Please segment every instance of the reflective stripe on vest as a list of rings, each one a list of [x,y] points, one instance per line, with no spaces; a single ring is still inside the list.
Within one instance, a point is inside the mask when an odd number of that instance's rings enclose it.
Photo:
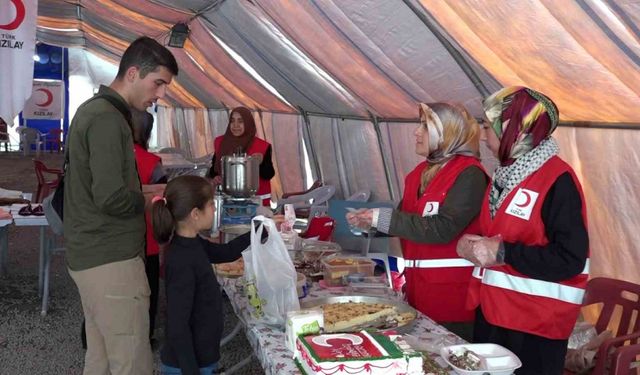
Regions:
[[[585,290],[583,289],[552,282],[549,282],[536,279],[527,278],[511,275],[498,271],[486,269],[483,276],[482,283],[487,285],[510,290],[525,294],[550,298],[579,305],[582,303]]]
[[[472,273],[472,277],[476,278],[477,279],[482,279],[483,275],[483,268],[481,267],[475,266]]]
[[[473,267],[473,263],[470,262],[464,259],[456,258],[452,258],[448,259],[439,259],[417,260],[404,260],[405,268],[433,268],[456,267]]]
[[[590,269],[590,258],[587,258],[585,264],[585,266],[581,274],[587,274],[588,276]]]
[[[478,279],[482,279],[483,277],[483,270],[485,270],[481,267],[476,266],[473,271],[472,274],[473,277]],[[581,274],[585,274],[588,275],[590,270],[590,260],[591,259],[587,258],[585,264],[585,265]]]

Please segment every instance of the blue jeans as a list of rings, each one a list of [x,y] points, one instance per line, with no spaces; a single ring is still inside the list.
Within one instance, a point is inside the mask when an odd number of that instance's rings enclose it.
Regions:
[[[182,375],[182,372],[180,368],[171,367],[161,363],[161,375]],[[209,375],[214,374],[218,367],[218,362],[213,364],[199,369],[200,371],[200,375]]]

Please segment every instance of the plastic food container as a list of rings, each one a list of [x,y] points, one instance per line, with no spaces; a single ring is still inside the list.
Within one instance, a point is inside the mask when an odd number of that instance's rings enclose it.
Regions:
[[[289,250],[289,254],[297,271],[301,272],[307,277],[308,281],[316,282],[323,278],[323,268],[322,259],[328,256],[333,255],[341,251],[339,244],[329,242],[313,240],[303,239],[301,249],[297,251]]]
[[[347,287],[347,292],[352,295],[386,296],[387,297],[392,298],[396,296],[396,294],[390,286],[389,286],[386,275],[374,276],[369,276],[363,277],[358,274],[354,274],[343,277],[343,282]]]
[[[488,344],[469,344],[448,346],[441,349],[440,354],[447,363],[457,374],[464,375],[511,375],[514,371],[522,366],[520,359],[509,350],[499,345],[486,343]],[[451,363],[450,358],[451,354],[454,353],[461,356],[465,351],[471,351],[480,357],[480,368],[476,370],[466,370],[458,367]]]
[[[332,256],[322,259],[324,274],[324,281],[327,286],[343,286],[343,277],[355,274],[361,274],[357,277],[368,277],[374,275],[375,262],[369,258],[359,257],[335,256]]]

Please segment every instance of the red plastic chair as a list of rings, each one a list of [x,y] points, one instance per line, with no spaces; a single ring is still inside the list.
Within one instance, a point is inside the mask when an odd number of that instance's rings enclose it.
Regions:
[[[46,167],[44,163],[38,160],[33,160],[34,162],[35,171],[38,183],[37,191],[36,193],[34,202],[39,203],[46,197],[58,186],[60,178],[63,174],[63,171],[59,169],[54,169]],[[55,179],[46,179],[45,174],[55,175]]]
[[[300,237],[305,238],[313,238],[317,237],[318,240],[323,241],[329,241],[333,232],[335,228],[336,223],[334,219],[328,216],[321,216],[319,217],[313,217],[310,221],[305,232],[300,235]]]
[[[49,129],[45,142],[45,150],[47,147],[47,143],[49,146],[49,151],[52,152],[54,147],[59,154],[63,148],[63,144],[62,140],[63,130],[55,128],[50,130]]]
[[[583,305],[602,304],[602,309],[595,326],[596,331],[600,333],[608,328],[616,308],[621,309],[619,324],[614,333],[614,338],[605,341],[598,349],[596,365],[592,373],[594,375],[610,374],[617,375],[637,374],[637,369],[630,369],[632,362],[636,361],[636,356],[640,355],[640,285],[620,280],[601,277],[589,280],[587,287]],[[607,373],[607,364],[611,365]],[[628,341],[629,345],[625,345]]]

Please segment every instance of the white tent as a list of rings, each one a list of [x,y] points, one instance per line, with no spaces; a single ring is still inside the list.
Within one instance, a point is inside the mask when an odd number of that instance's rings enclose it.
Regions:
[[[565,158],[577,171],[587,197],[592,255],[592,276],[604,275],[640,282],[637,267],[640,257],[635,245],[639,240],[640,203],[634,189],[640,182],[640,155],[635,146],[640,137],[640,4],[634,0],[273,0],[39,0],[38,39],[51,44],[81,47],[115,63],[128,44],[141,34],[166,42],[171,25],[186,21],[192,31],[183,49],[173,49],[181,70],[158,113],[160,144],[183,149],[195,158],[214,151],[212,141],[226,126],[226,109],[242,104],[255,110],[260,135],[273,144],[276,169],[274,192],[301,190],[305,185],[304,154],[308,153],[313,176],[336,186],[340,196],[365,188],[372,188],[374,200],[399,200],[405,174],[416,164],[411,133],[416,125],[417,102],[455,101],[464,104],[475,116],[481,116],[481,99],[501,86],[526,85],[553,97],[560,108],[562,127],[555,132]]]

